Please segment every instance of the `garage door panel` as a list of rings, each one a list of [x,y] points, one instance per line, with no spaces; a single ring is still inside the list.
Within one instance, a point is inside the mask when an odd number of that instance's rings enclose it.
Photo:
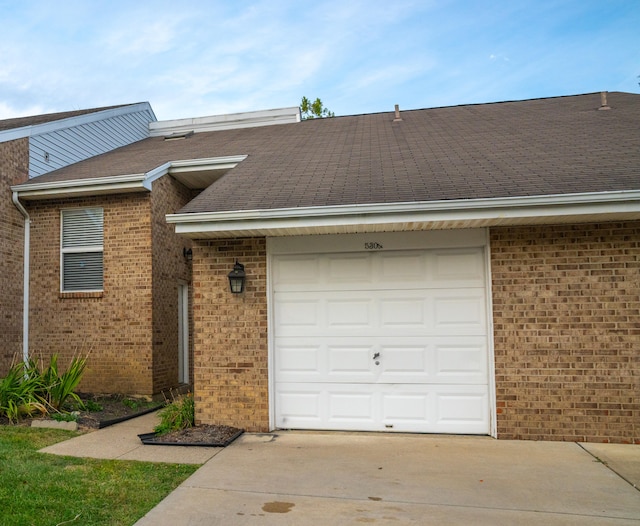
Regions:
[[[364,291],[318,292],[313,293],[291,292],[275,294],[275,311],[278,335],[285,337],[334,334],[349,336],[430,335],[446,334],[467,335],[486,335],[486,310],[483,289],[449,290],[439,289],[434,292],[422,290],[402,291],[402,296],[396,291],[379,291],[374,296]]]
[[[485,282],[485,263],[482,250],[473,249],[452,249],[428,251],[402,251],[367,253],[326,254],[321,257],[313,254],[295,255],[277,255],[272,277],[274,290],[281,292],[301,290],[342,290],[346,287],[353,290],[392,290],[422,288],[483,287]]]
[[[434,426],[430,416],[434,414],[432,407],[433,403],[434,393],[424,389],[398,388],[392,389],[381,393],[382,403],[382,423],[385,430],[392,430],[400,432],[405,431],[415,431],[428,428]]]
[[[378,345],[374,340],[366,341],[359,339],[327,338],[289,338],[276,340],[276,361],[279,365],[276,370],[276,382],[287,382],[303,381],[312,382],[363,383],[370,383],[376,381],[377,375],[376,365],[372,358],[378,350]]]
[[[302,374],[308,382],[313,379],[322,380],[322,372],[324,368],[322,363],[325,359],[323,346],[317,344],[300,342],[296,342],[288,345],[280,344],[277,348],[277,353],[278,369],[276,378],[279,380],[285,380],[288,378],[299,378]]]
[[[365,381],[370,382],[375,381],[376,376],[375,371],[376,365],[372,358],[375,352],[375,345],[372,343],[369,345],[356,344],[350,345],[344,344],[328,345],[328,365],[327,378],[331,381],[340,381],[340,379],[350,382],[357,381]]]
[[[278,427],[294,427],[302,429],[306,429],[323,428],[325,418],[322,413],[322,409],[326,404],[323,399],[323,391],[318,389],[308,389],[304,384],[299,386],[293,385],[279,390],[277,397],[277,401],[279,408],[279,416],[277,420]]]
[[[434,365],[433,346],[428,344],[416,345],[409,344],[401,345],[397,342],[380,345],[380,353],[376,360],[379,362],[380,372],[379,381],[389,383],[414,382],[427,382],[429,377],[433,375],[435,369]]]
[[[321,284],[322,274],[320,270],[321,260],[314,255],[284,255],[278,257],[277,265],[274,265],[272,273],[273,286],[275,290],[300,290],[301,288],[308,289],[318,289]]]
[[[374,427],[377,419],[375,412],[376,405],[375,394],[368,389],[363,389],[362,386],[355,386],[355,389],[346,389],[350,386],[331,386],[327,391],[327,425],[330,427],[336,427],[342,429],[346,427],[352,426],[354,422],[359,426]]]
[[[447,337],[388,337],[354,338],[334,337],[278,338],[275,348],[277,365],[276,381],[312,381],[334,383],[381,383],[394,384],[398,383],[469,384],[487,384],[486,338],[482,337],[458,337],[454,343]]]
[[[406,329],[411,328],[417,329],[423,331],[427,331],[431,329],[431,319],[432,315],[429,311],[429,306],[424,298],[418,297],[414,298],[380,298],[380,324],[384,330],[395,330],[401,332]]]
[[[310,330],[314,330],[317,334],[325,328],[325,324],[321,318],[322,312],[322,305],[318,300],[312,299],[306,299],[302,296],[298,295],[295,297],[284,298],[277,302],[275,310],[276,319],[278,320],[278,328],[281,333],[291,332],[306,333]]]
[[[453,344],[449,342],[437,344],[435,352],[436,374],[441,381],[455,383],[486,383],[488,370],[486,342],[482,339],[462,339]]]
[[[439,333],[456,334],[486,334],[486,315],[484,291],[472,289],[460,291],[451,291],[447,294],[439,294],[433,298],[434,305],[433,310],[435,318],[434,323],[434,330]]]
[[[276,426],[286,428],[488,434],[490,429],[485,258],[482,248],[423,249],[384,251],[380,245],[380,252],[348,252],[332,254],[275,255],[272,261],[272,296]]]
[[[475,249],[455,249],[457,250],[437,251],[432,252],[432,281],[434,287],[453,287],[457,288],[478,287],[483,287],[485,279],[485,265],[482,252]]]
[[[349,430],[376,431],[450,433],[469,433],[486,434],[489,423],[486,386],[449,386],[382,384],[369,388],[365,385],[321,384],[314,385],[284,383],[276,396],[280,409],[275,424],[280,428],[299,429]]]
[[[341,288],[346,285],[350,287],[363,287],[370,288],[374,280],[373,260],[370,254],[338,254],[332,255],[326,258],[326,277],[322,280],[325,287],[332,288],[337,285]]]
[[[416,284],[423,286],[428,275],[428,267],[429,263],[425,254],[419,251],[408,251],[410,252],[386,253],[380,253],[378,257],[379,259],[379,282],[385,284],[387,288],[393,288],[399,286],[404,288],[408,285],[412,286]]]
[[[441,390],[436,397],[436,412],[437,418],[436,425],[442,432],[461,433],[469,433],[473,432],[486,433],[489,425],[488,403],[488,388],[484,386],[464,386],[450,386]]]
[[[354,329],[358,330],[367,329],[372,329],[375,324],[375,305],[372,300],[364,298],[352,298],[348,299],[338,299],[334,300],[328,299],[323,302],[322,306],[326,315],[326,330],[337,329],[350,332]]]

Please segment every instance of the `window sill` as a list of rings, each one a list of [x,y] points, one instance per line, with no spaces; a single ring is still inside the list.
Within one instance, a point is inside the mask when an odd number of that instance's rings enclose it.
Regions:
[[[95,291],[93,292],[60,292],[59,297],[61,299],[76,299],[97,298],[102,298],[104,293],[103,291]]]

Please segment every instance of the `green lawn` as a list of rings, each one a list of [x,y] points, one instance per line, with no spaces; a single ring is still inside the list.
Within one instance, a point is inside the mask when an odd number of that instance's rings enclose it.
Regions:
[[[38,449],[72,437],[78,433],[47,429],[34,429],[26,427],[0,426],[0,526],[15,526],[52,525],[65,524],[78,526],[97,525],[132,525],[196,470],[199,466],[75,458],[37,453]]]

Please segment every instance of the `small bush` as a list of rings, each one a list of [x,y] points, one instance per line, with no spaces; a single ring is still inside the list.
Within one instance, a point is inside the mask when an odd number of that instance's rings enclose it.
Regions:
[[[0,379],[0,416],[6,416],[12,422],[26,415],[30,416],[36,413],[47,415],[51,410],[55,412],[62,412],[62,407],[66,400],[71,399],[81,405],[82,403],[75,390],[80,381],[86,365],[87,358],[74,358],[66,371],[59,373],[57,363],[58,356],[55,354],[51,357],[49,366],[41,372],[36,362],[32,359],[14,364],[4,378]]]
[[[193,397],[190,393],[180,399],[175,400],[160,411],[159,414],[161,421],[153,430],[160,435],[179,430],[193,427],[195,421],[194,402]]]
[[[58,354],[53,354],[49,365],[41,374],[43,385],[43,397],[47,404],[56,411],[61,411],[64,403],[70,398],[81,406],[82,402],[75,390],[80,382],[86,366],[87,357],[82,358],[74,357],[66,371],[59,373],[57,364]]]
[[[14,364],[4,378],[0,379],[0,415],[6,416],[12,422],[26,415],[31,415],[35,413],[47,414],[47,409],[42,398],[38,395],[42,388],[42,382],[40,376],[34,363],[31,361],[27,363],[22,362]]]

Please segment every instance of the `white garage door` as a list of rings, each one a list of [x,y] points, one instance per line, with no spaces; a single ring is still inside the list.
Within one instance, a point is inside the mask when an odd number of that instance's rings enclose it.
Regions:
[[[483,249],[476,247],[311,254],[280,254],[272,256],[272,268],[275,423],[280,428],[488,434],[490,430],[485,267]]]

